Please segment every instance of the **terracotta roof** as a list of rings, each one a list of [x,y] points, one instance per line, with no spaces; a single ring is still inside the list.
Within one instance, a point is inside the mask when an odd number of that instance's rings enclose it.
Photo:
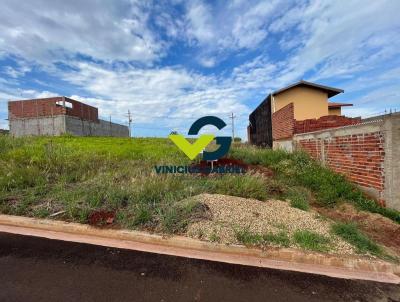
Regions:
[[[305,86],[315,88],[327,92],[328,96],[328,98],[332,97],[340,93],[344,93],[344,90],[332,87],[322,85],[302,80],[300,81],[295,83],[278,90],[271,94],[276,95],[285,91],[292,88],[300,86]]]
[[[353,106],[353,104],[347,103],[343,103],[329,102],[328,104],[328,108],[338,108],[346,106]]]

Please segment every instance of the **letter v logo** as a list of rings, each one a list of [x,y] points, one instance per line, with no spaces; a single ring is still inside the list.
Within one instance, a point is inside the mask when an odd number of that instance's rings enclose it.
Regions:
[[[172,134],[174,135],[169,135],[169,137],[175,144],[180,149],[187,155],[190,160],[193,160],[215,137],[214,135],[210,134],[206,134],[200,135],[198,139],[192,144],[191,145],[183,135],[178,135]]]

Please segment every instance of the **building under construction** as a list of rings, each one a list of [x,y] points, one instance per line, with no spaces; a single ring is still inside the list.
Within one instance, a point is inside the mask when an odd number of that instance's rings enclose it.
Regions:
[[[129,130],[127,126],[122,125],[99,119],[98,116],[98,108],[82,103],[66,97],[54,97],[48,98],[12,101],[8,102],[8,114],[10,130],[10,134],[16,137],[25,136],[36,136],[40,135],[57,136],[64,134],[70,134],[78,136],[104,136],[125,137],[129,137]]]

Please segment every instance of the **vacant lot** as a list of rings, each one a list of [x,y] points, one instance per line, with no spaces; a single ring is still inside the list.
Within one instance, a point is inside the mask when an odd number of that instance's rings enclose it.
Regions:
[[[325,252],[358,253],[394,259],[397,253],[397,246],[384,247],[379,243],[387,243],[387,239],[375,232],[371,241],[368,226],[352,223],[350,219],[334,214],[338,207],[347,204],[357,213],[369,212],[384,218],[394,232],[399,229],[400,216],[398,212],[380,207],[366,197],[343,177],[321,166],[302,153],[291,154],[239,145],[233,147],[229,156],[249,165],[247,174],[210,176],[182,174],[156,174],[154,165],[190,165],[190,161],[167,139],[89,138],[70,137],[13,139],[7,136],[0,136],[0,213],[20,215],[96,224],[115,228],[119,227],[171,234],[187,234],[204,240],[260,246],[288,246]],[[234,215],[244,215],[240,220]]]

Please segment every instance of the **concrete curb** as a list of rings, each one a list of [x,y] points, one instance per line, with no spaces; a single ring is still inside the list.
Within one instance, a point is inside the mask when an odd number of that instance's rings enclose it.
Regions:
[[[356,257],[346,257],[307,252],[291,249],[273,249],[263,250],[235,245],[228,245],[205,242],[181,236],[164,237],[159,235],[136,231],[105,229],[101,229],[81,224],[50,220],[46,220],[24,217],[4,215],[0,215],[0,232],[42,237],[52,239],[76,242],[162,254],[198,259],[253,266],[324,275],[338,278],[368,280],[387,283],[400,284],[400,266],[379,260],[373,260]]]

